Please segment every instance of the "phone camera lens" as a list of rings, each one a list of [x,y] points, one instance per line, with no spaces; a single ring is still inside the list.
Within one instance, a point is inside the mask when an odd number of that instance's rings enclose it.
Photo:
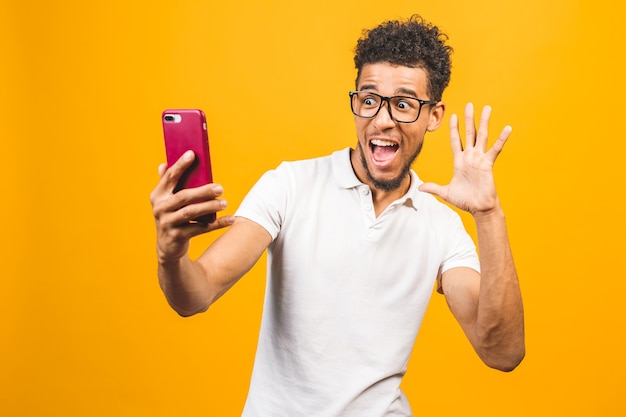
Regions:
[[[166,115],[165,117],[165,121],[169,122],[173,122],[174,121],[174,117],[170,115]]]

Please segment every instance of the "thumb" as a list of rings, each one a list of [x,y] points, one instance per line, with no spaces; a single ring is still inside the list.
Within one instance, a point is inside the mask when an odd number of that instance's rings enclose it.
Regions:
[[[442,186],[435,183],[429,182],[428,182],[421,184],[418,188],[418,190],[424,192],[435,195],[439,197],[443,197],[445,193],[445,188]]]

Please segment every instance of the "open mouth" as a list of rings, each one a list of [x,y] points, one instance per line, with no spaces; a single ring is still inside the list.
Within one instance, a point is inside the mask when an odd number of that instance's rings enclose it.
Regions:
[[[390,164],[399,149],[399,145],[393,142],[380,139],[374,139],[370,141],[370,149],[372,157],[373,162],[379,167],[384,167]]]

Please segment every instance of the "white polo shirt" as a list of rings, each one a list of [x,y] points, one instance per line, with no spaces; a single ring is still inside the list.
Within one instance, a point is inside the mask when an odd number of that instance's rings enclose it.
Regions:
[[[411,185],[406,195],[393,203],[376,219],[373,208],[371,189],[356,178],[350,162],[350,149],[346,148],[326,157],[282,164],[262,177],[245,198],[236,214],[256,222],[268,231],[273,239],[268,251],[267,287],[260,334],[250,388],[243,417],[348,416],[361,417],[410,416],[411,410],[399,387],[419,328],[437,276],[448,269],[462,266],[480,270],[475,246],[455,212],[428,194],[417,191],[421,180],[411,170]]]

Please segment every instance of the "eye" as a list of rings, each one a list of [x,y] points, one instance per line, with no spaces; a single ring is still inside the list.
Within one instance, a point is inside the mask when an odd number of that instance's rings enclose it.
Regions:
[[[412,108],[414,106],[409,101],[405,100],[399,100],[396,104],[396,108],[397,108],[400,110],[408,110]]]
[[[374,107],[378,105],[378,100],[373,96],[367,96],[362,99],[363,105],[370,107]]]

